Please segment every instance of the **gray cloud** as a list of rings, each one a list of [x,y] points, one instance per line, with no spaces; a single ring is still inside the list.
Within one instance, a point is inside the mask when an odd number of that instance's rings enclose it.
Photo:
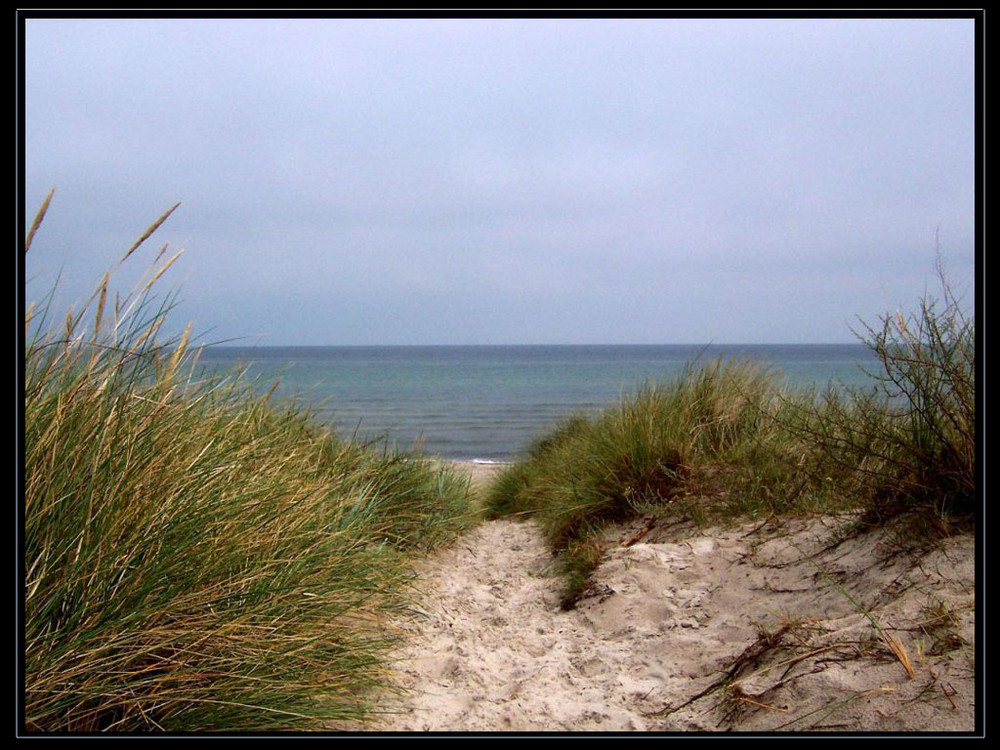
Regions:
[[[33,19],[26,21],[26,199],[31,213],[52,185],[57,197],[28,263],[29,295],[62,267],[67,295],[81,296],[149,221],[177,199],[184,204],[158,236],[188,250],[174,277],[182,286],[179,316],[220,337],[258,337],[261,343],[795,342],[852,340],[848,324],[916,301],[933,271],[935,232],[957,281],[972,286],[974,205],[974,28],[972,20],[310,20]]]

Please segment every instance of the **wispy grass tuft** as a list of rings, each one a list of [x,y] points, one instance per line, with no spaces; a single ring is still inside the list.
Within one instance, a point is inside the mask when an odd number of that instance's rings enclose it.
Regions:
[[[975,387],[975,321],[967,316],[952,291],[938,257],[937,270],[942,292],[940,298],[924,296],[915,315],[905,316],[900,312],[884,316],[876,326],[866,325],[860,337],[877,357],[881,368],[869,373],[876,385],[867,391],[856,387],[829,393],[821,407],[805,410],[789,428],[811,444],[820,471],[837,478],[838,483],[865,508],[869,522],[880,522],[907,514],[925,522],[925,527],[946,533],[950,525],[971,523],[976,512]]]
[[[25,323],[24,729],[35,732],[149,731],[257,731],[334,728],[361,720],[373,710],[372,695],[391,684],[384,659],[395,638],[385,622],[403,605],[410,575],[405,552],[448,541],[469,517],[469,483],[441,465],[340,440],[316,426],[304,411],[257,396],[242,379],[200,380],[188,333],[163,342],[158,337],[173,301],[157,299],[152,290],[176,256],[166,259],[165,246],[147,276],[124,298],[111,292],[106,274],[86,305],[59,318],[44,306],[28,308]],[[170,211],[141,235],[122,260],[135,254]],[[41,220],[41,211],[25,243],[27,253]]]

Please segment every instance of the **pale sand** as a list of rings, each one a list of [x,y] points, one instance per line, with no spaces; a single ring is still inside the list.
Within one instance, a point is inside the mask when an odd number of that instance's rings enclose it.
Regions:
[[[422,601],[413,618],[398,624],[408,637],[398,656],[398,680],[409,691],[405,699],[384,702],[385,715],[366,729],[377,731],[598,731],[697,731],[976,732],[974,540],[970,535],[948,539],[936,550],[921,554],[898,553],[891,531],[872,532],[834,544],[840,520],[789,521],[777,526],[700,530],[689,524],[651,531],[630,547],[621,545],[642,530],[639,525],[618,530],[590,593],[572,612],[558,609],[559,582],[552,574],[552,558],[534,524],[503,520],[486,523],[420,563]],[[886,644],[895,637],[914,668],[912,677]],[[478,483],[497,467],[470,465]],[[871,611],[867,618],[845,592]]]
[[[460,470],[466,472],[469,476],[474,487],[481,488],[486,485],[493,476],[504,468],[507,464],[494,462],[486,463],[478,461],[455,461],[451,463]]]

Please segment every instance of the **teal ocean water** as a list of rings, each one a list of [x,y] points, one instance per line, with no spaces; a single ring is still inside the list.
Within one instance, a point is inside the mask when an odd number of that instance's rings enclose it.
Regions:
[[[861,343],[844,345],[487,346],[341,347],[207,347],[202,354],[201,365],[216,371],[244,367],[263,392],[279,380],[278,397],[294,397],[311,407],[319,419],[344,437],[354,434],[366,439],[385,439],[403,449],[420,444],[424,454],[459,460],[510,461],[525,450],[530,442],[576,411],[596,411],[646,383],[666,380],[681,373],[687,362],[707,362],[717,357],[752,358],[782,373],[790,384],[826,386],[831,383],[863,385],[869,380],[860,367],[876,370],[877,361]]]

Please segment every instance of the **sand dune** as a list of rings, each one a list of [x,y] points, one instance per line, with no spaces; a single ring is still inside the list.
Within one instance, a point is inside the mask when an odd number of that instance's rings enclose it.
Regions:
[[[559,610],[559,581],[553,576],[551,555],[533,523],[504,520],[486,523],[420,564],[422,598],[419,611],[400,625],[409,637],[398,657],[399,682],[409,690],[405,699],[385,701],[385,715],[368,729],[383,731],[585,731],[590,732],[699,731],[975,732],[974,538],[950,538],[931,552],[903,552],[891,529],[845,536],[845,520],[822,519],[733,528],[698,529],[689,523],[651,530],[629,546],[639,527],[618,529],[588,594],[573,611]]]

